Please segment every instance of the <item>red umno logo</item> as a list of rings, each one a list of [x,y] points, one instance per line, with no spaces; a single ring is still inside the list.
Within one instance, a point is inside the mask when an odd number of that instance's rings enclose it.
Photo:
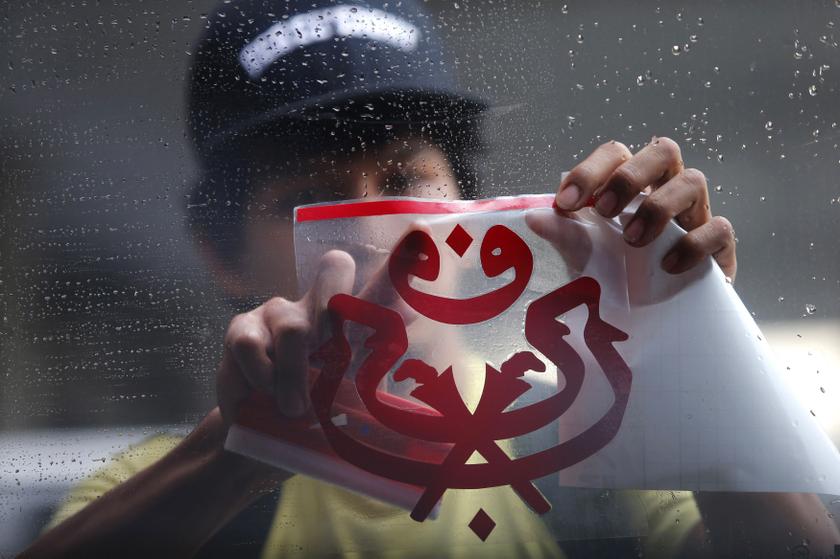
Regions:
[[[314,410],[326,437],[336,454],[351,464],[382,477],[425,488],[410,515],[417,521],[425,520],[447,489],[475,489],[509,485],[536,513],[545,513],[552,507],[532,481],[576,464],[596,453],[616,436],[625,412],[632,383],[632,372],[612,344],[628,339],[628,335],[601,319],[599,309],[601,290],[596,279],[581,276],[527,304],[524,334],[529,348],[510,348],[515,353],[497,369],[487,363],[483,391],[474,412],[469,410],[458,392],[451,366],[440,372],[420,359],[402,360],[409,346],[403,317],[394,310],[350,295],[336,294],[328,304],[332,322],[332,337],[313,355],[324,364],[311,392]],[[418,313],[444,324],[465,325],[491,320],[514,304],[528,285],[533,271],[533,255],[526,243],[511,229],[498,224],[488,229],[479,248],[482,272],[490,279],[512,269],[514,279],[497,290],[466,299],[454,299],[422,292],[410,286],[412,277],[434,282],[440,274],[440,253],[432,237],[423,230],[412,231],[397,244],[388,261],[389,278],[399,296]],[[564,338],[572,332],[558,317],[583,304],[589,309],[582,337],[614,392],[614,402],[599,420],[576,436],[534,454],[511,458],[496,441],[518,437],[540,429],[565,414],[580,394],[586,371],[583,359]],[[346,323],[356,323],[373,329],[361,348],[368,352],[355,371],[355,386],[362,403],[377,422],[403,436],[433,444],[446,445],[442,461],[390,453],[348,435],[331,421],[331,409],[342,381],[356,361],[345,330]],[[546,364],[533,353],[532,348],[547,358],[566,379],[560,391],[535,403],[505,411],[518,398],[532,388],[522,377],[528,371],[545,372]],[[393,371],[393,381],[414,380],[418,386],[409,394],[429,407],[404,409],[381,397],[377,386]],[[474,239],[458,224],[446,240],[448,247],[461,257]],[[481,509],[469,526],[484,540],[495,524]],[[475,451],[485,458],[486,463],[466,463]]]

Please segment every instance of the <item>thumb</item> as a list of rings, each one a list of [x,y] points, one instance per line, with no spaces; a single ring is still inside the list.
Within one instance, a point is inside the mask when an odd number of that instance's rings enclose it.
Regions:
[[[365,300],[397,311],[402,317],[405,324],[410,324],[417,316],[417,312],[406,304],[394,287],[391,278],[390,271],[391,259],[401,257],[392,251],[402,244],[404,240],[409,234],[420,231],[431,237],[431,227],[426,223],[417,221],[412,223],[393,245],[388,257],[385,261],[369,278],[359,292],[358,297]]]
[[[356,264],[352,257],[346,252],[339,250],[330,250],[321,257],[313,284],[302,299],[309,311],[312,328],[312,334],[317,337],[319,341],[327,335],[329,327],[328,310],[329,302],[334,295],[341,293],[352,293],[355,280]]]
[[[525,218],[526,224],[537,235],[552,244],[571,270],[579,273],[583,271],[590,259],[593,251],[592,242],[586,230],[587,224],[570,213],[544,209],[527,211]]]

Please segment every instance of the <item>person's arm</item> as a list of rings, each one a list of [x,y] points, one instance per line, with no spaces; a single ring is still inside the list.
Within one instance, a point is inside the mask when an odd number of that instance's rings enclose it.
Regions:
[[[223,442],[227,430],[217,407],[181,443],[165,456],[47,532],[23,553],[20,557],[96,557],[101,556],[146,557],[156,553],[166,556],[190,556],[199,550],[204,542],[251,502],[281,482],[288,474],[223,450]]]
[[[834,546],[840,544],[840,533],[825,507],[817,496],[810,494],[697,492],[677,491],[641,491],[641,499],[647,514],[649,532],[643,540],[644,555],[652,557],[678,557],[687,559],[741,557],[784,558],[804,556],[806,547],[810,557],[835,557]]]
[[[840,532],[820,499],[814,494],[784,493],[736,493],[703,492],[694,494],[715,556],[726,557],[797,557],[801,556],[820,557],[835,557],[835,546],[840,545]],[[799,555],[794,552],[799,545],[808,550],[808,555]],[[687,541],[686,545],[691,546],[693,542]]]
[[[250,503],[292,475],[224,450],[224,440],[241,402],[255,389],[272,394],[281,412],[291,416],[302,414],[309,405],[306,384],[309,351],[322,340],[328,302],[333,294],[351,291],[355,275],[355,263],[347,253],[332,251],[322,257],[318,274],[309,292],[297,302],[274,297],[254,310],[234,317],[226,332],[224,354],[216,376],[218,406],[177,446],[159,460],[101,496],[43,535],[24,553],[23,557],[84,556],[145,556],[156,551],[166,556],[188,556],[194,554],[210,537]]]

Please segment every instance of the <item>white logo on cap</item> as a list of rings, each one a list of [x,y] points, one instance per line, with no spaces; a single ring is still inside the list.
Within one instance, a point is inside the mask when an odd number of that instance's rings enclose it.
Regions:
[[[362,38],[384,43],[405,51],[415,50],[419,40],[419,30],[408,21],[379,9],[348,5],[339,5],[331,8],[315,10],[293,16],[286,20],[273,25],[250,42],[240,51],[239,60],[242,66],[252,79],[259,77],[275,61],[294,50],[316,43],[331,40],[335,37],[345,37]]]

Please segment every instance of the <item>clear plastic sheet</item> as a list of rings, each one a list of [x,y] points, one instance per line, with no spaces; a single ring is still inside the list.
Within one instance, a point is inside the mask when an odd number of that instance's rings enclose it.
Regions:
[[[682,232],[674,223],[652,245],[638,250],[623,242],[620,226],[636,205],[614,220],[603,219],[588,207],[571,216],[553,210],[551,194],[475,201],[445,201],[396,198],[299,207],[296,211],[295,240],[299,286],[303,293],[315,284],[325,254],[336,249],[348,253],[356,263],[354,291],[330,298],[323,343],[312,355],[311,412],[301,419],[285,419],[257,396],[243,408],[227,447],[285,468],[336,484],[407,509],[414,520],[433,522],[450,493],[487,491],[507,487],[538,516],[555,540],[643,535],[647,527],[636,490],[766,491],[840,493],[840,456],[812,417],[793,397],[759,330],[712,259],[677,277],[663,272],[658,263]]]

